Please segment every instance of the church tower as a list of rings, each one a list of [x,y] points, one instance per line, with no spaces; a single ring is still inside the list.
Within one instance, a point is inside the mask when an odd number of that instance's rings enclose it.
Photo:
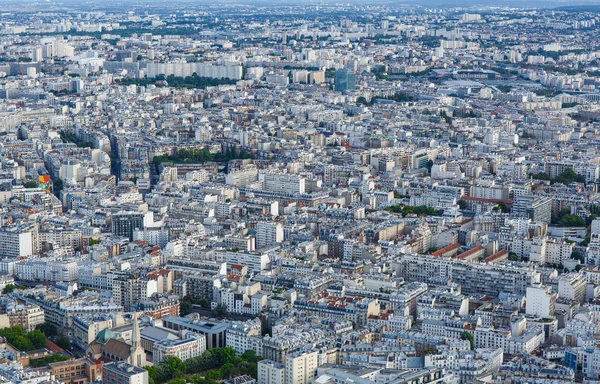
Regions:
[[[138,367],[143,367],[146,363],[145,357],[145,353],[140,343],[140,332],[138,320],[137,312],[134,312],[132,318],[133,327],[132,332],[132,341],[130,350],[129,363]]]

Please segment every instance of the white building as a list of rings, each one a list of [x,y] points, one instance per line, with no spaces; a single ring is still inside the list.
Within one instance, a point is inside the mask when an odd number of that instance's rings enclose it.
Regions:
[[[246,187],[251,184],[257,181],[258,173],[256,166],[252,165],[239,170],[233,170],[229,172],[226,176],[226,184],[230,185],[234,185],[238,187]]]
[[[552,291],[551,287],[544,286],[540,284],[536,284],[527,288],[526,299],[526,314],[542,317],[549,317],[554,315],[555,306],[557,295],[556,293]]]
[[[558,288],[558,296],[565,299],[570,300],[576,301],[581,303],[585,301],[586,293],[587,280],[583,274],[575,273],[570,273],[570,274],[559,277]]]
[[[45,281],[60,282],[58,281],[72,282],[77,281],[78,275],[78,266],[76,261],[61,261],[51,260],[47,261],[37,260],[26,260],[15,264],[14,272],[16,277],[21,280],[32,281]]]
[[[545,340],[545,336],[544,331],[540,328],[533,328],[518,336],[514,336],[509,339],[508,348],[504,352],[513,355],[522,354],[530,354],[536,349],[543,344]]]
[[[258,249],[262,248],[275,245],[284,241],[284,232],[282,223],[268,222],[260,222],[257,224],[256,235],[256,241]]]
[[[235,349],[237,354],[240,355],[249,350],[253,350],[258,355],[262,355],[262,347],[261,326],[260,322],[256,319],[245,322],[237,322],[231,325],[226,332],[226,346]]]
[[[249,271],[256,272],[260,272],[268,269],[270,265],[270,259],[268,253],[256,252],[244,252],[222,251],[217,251],[214,258],[218,261],[226,261],[228,266],[234,264],[247,266]]]
[[[318,352],[315,351],[311,352],[300,352],[292,354],[286,356],[285,363],[285,372],[286,384],[307,384],[313,380],[316,377],[318,365]]]
[[[295,175],[274,173],[263,173],[259,175],[259,180],[263,185],[263,189],[267,191],[278,192],[293,194],[302,194],[306,193],[306,181],[304,177]]]
[[[286,384],[285,375],[286,374],[285,365],[272,360],[265,359],[258,362],[258,384]]]
[[[5,258],[17,258],[23,256],[29,256],[33,254],[35,250],[34,243],[34,237],[37,236],[37,231],[28,230],[15,225],[16,226],[7,226],[0,228],[0,257]]]
[[[596,346],[585,347],[581,352],[582,372],[584,376],[590,379],[596,379],[596,380],[600,378],[600,348]]]
[[[147,75],[150,79],[158,76],[158,75],[182,77],[192,76],[195,72],[199,77],[218,78],[228,78],[234,80],[240,80],[242,77],[242,66],[238,65],[225,66],[221,65],[213,65],[202,63],[169,62],[167,63],[149,63],[147,66]]]
[[[158,341],[153,344],[153,360],[156,365],[166,356],[175,356],[184,361],[199,356],[206,351],[206,339],[204,335],[200,335],[193,332],[183,330],[183,338],[178,340],[166,339]]]

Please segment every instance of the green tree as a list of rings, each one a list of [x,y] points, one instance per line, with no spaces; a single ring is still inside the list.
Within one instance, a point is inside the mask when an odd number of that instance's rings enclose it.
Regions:
[[[208,299],[204,298],[200,298],[197,303],[199,305],[203,308],[210,308],[210,301]]]
[[[149,378],[153,380],[154,381],[156,381],[157,371],[157,370],[155,366],[147,366],[143,367],[148,373]]]
[[[34,349],[41,349],[46,347],[46,338],[45,334],[41,331],[36,329],[37,330],[32,331],[27,334],[27,338],[30,340],[33,345]]]
[[[220,367],[221,378],[227,379],[231,377],[232,370],[234,369],[234,365],[231,363],[227,363]]]
[[[586,227],[586,221],[580,217],[575,215],[571,215],[569,209],[564,209],[560,211],[557,216],[553,215],[551,220],[552,224],[554,224],[563,227]]]
[[[230,347],[226,347],[224,348],[212,349],[211,352],[215,358],[217,366],[221,366],[227,363],[235,362],[236,356],[236,350]]]
[[[181,315],[186,315],[191,313],[192,307],[192,303],[185,301],[184,301],[181,303],[180,310]]]
[[[38,186],[37,182],[32,180],[23,184],[24,187],[29,189],[32,188],[37,188]]]
[[[68,350],[71,348],[71,344],[69,339],[66,335],[62,334],[58,336],[55,341],[56,345],[63,349]]]
[[[218,304],[213,310],[212,312],[215,317],[220,318],[225,318],[228,314],[226,305],[222,304]]]
[[[257,356],[254,350],[246,350],[241,356],[242,359],[248,362],[255,363],[263,359],[261,357]]]
[[[497,205],[502,213],[509,213],[510,211],[510,210],[506,204],[502,201],[498,201]]]
[[[424,206],[408,206],[396,205],[386,208],[387,212],[388,211],[396,213],[400,213],[403,215],[415,214],[419,216],[437,216],[441,214],[441,211],[437,211],[433,208]]]
[[[36,329],[37,329],[44,333],[47,337],[52,338],[58,335],[58,328],[54,325],[50,323],[46,322],[44,322],[36,327]]]
[[[222,376],[220,371],[218,370],[210,370],[206,373],[205,377],[206,379],[213,380],[217,381],[222,379]]]
[[[34,368],[37,368],[44,367],[50,363],[58,362],[63,361],[69,360],[69,358],[68,357],[58,353],[56,353],[43,357],[45,358],[38,359],[34,359],[30,361],[30,366]]]
[[[9,284],[5,286],[2,291],[3,294],[7,294],[13,292],[16,288],[17,287],[13,284]]]
[[[170,374],[172,378],[178,378],[184,375],[186,371],[186,365],[182,360],[175,356],[166,356],[161,363],[166,365]]]
[[[8,342],[16,348],[22,351],[27,351],[44,348],[46,345],[46,338],[43,332],[39,330],[35,330],[31,332],[26,333],[23,327],[19,325],[8,328],[0,329],[0,336],[5,337]]]
[[[434,162],[432,160],[428,160],[426,166],[427,169],[430,174],[431,172],[431,170],[434,164]]]
[[[468,340],[470,344],[470,349],[473,350],[474,348],[474,339],[473,335],[469,332],[467,331],[463,331],[460,336],[461,339],[464,340]]]
[[[33,345],[28,339],[26,336],[16,335],[12,340],[11,344],[16,348],[22,351],[27,351],[32,350],[34,349]]]

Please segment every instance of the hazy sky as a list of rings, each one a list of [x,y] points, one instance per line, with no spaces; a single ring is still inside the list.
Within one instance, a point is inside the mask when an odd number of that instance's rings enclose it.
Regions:
[[[567,6],[586,5],[600,5],[600,0],[486,0],[228,0],[227,3],[257,4],[262,6],[266,5],[325,4],[407,4],[405,3],[418,4],[424,6],[446,7],[461,6],[499,6],[522,7],[551,8]],[[185,4],[218,4],[223,2],[216,0],[170,0],[166,1],[150,0],[102,0],[101,4],[96,1],[84,0],[43,0],[39,1],[7,0],[0,0],[0,4],[9,5],[17,5],[23,10],[26,4],[36,4],[31,8],[36,8],[43,7],[44,4],[65,5],[70,4],[76,6],[82,6],[80,10],[85,10],[86,4],[92,5],[94,9],[102,8],[102,4],[106,4],[109,6],[116,4],[123,4],[126,8],[128,3],[137,7],[145,3],[150,4],[154,7],[164,5],[165,7],[176,4],[180,5]]]

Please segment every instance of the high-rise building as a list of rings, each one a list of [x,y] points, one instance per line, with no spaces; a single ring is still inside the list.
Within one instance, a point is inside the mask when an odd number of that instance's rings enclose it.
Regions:
[[[526,314],[542,317],[549,317],[554,315],[557,293],[552,291],[551,287],[545,286],[541,284],[535,284],[527,288],[526,299]]]
[[[35,253],[40,249],[37,247],[38,239],[38,232],[37,227],[33,226],[17,225],[11,225],[0,228],[0,257],[5,258],[17,258],[23,256],[29,256]]]
[[[335,72],[334,77],[334,87],[335,91],[342,92],[355,89],[356,81],[356,76],[353,71],[346,69],[340,69]]]
[[[275,361],[267,359],[259,361],[257,369],[258,371],[258,384],[285,384],[285,365]]]
[[[226,184],[230,185],[234,185],[240,187],[246,187],[252,183],[256,182],[258,173],[256,166],[252,165],[248,165],[241,169],[235,170],[230,171],[226,176]]]
[[[314,351],[312,352],[300,352],[292,354],[286,356],[285,365],[286,384],[307,384],[313,380],[316,377],[318,365],[318,353]]]
[[[283,227],[281,223],[267,222],[259,222],[257,225],[257,231],[256,240],[258,248],[262,248],[274,245],[280,243],[284,240],[284,232]]]
[[[597,380],[600,376],[600,347],[596,346],[588,346],[583,348],[579,355],[581,359],[582,374],[589,379],[593,379]],[[577,368],[577,365],[574,367]]]
[[[299,176],[291,174],[279,173],[261,173],[259,176],[259,181],[263,183],[263,189],[266,191],[287,193],[290,194],[302,194],[306,193],[306,180],[303,176]]]
[[[512,214],[516,217],[526,217],[535,222],[549,223],[551,222],[552,204],[552,200],[549,198],[539,197],[532,195],[523,195],[518,197],[512,208]]]
[[[120,212],[112,215],[112,232],[116,235],[126,237],[133,241],[133,234],[135,229],[144,229],[144,219],[145,213],[139,212]]]
[[[571,273],[560,277],[558,283],[558,296],[561,298],[574,301],[581,303],[585,302],[586,295],[587,281],[584,275],[580,273]]]
[[[141,300],[145,299],[158,291],[158,284],[157,280],[144,278],[134,275],[122,276],[113,279],[111,288],[112,294],[112,299],[113,303],[120,305],[127,310],[138,304]]]

